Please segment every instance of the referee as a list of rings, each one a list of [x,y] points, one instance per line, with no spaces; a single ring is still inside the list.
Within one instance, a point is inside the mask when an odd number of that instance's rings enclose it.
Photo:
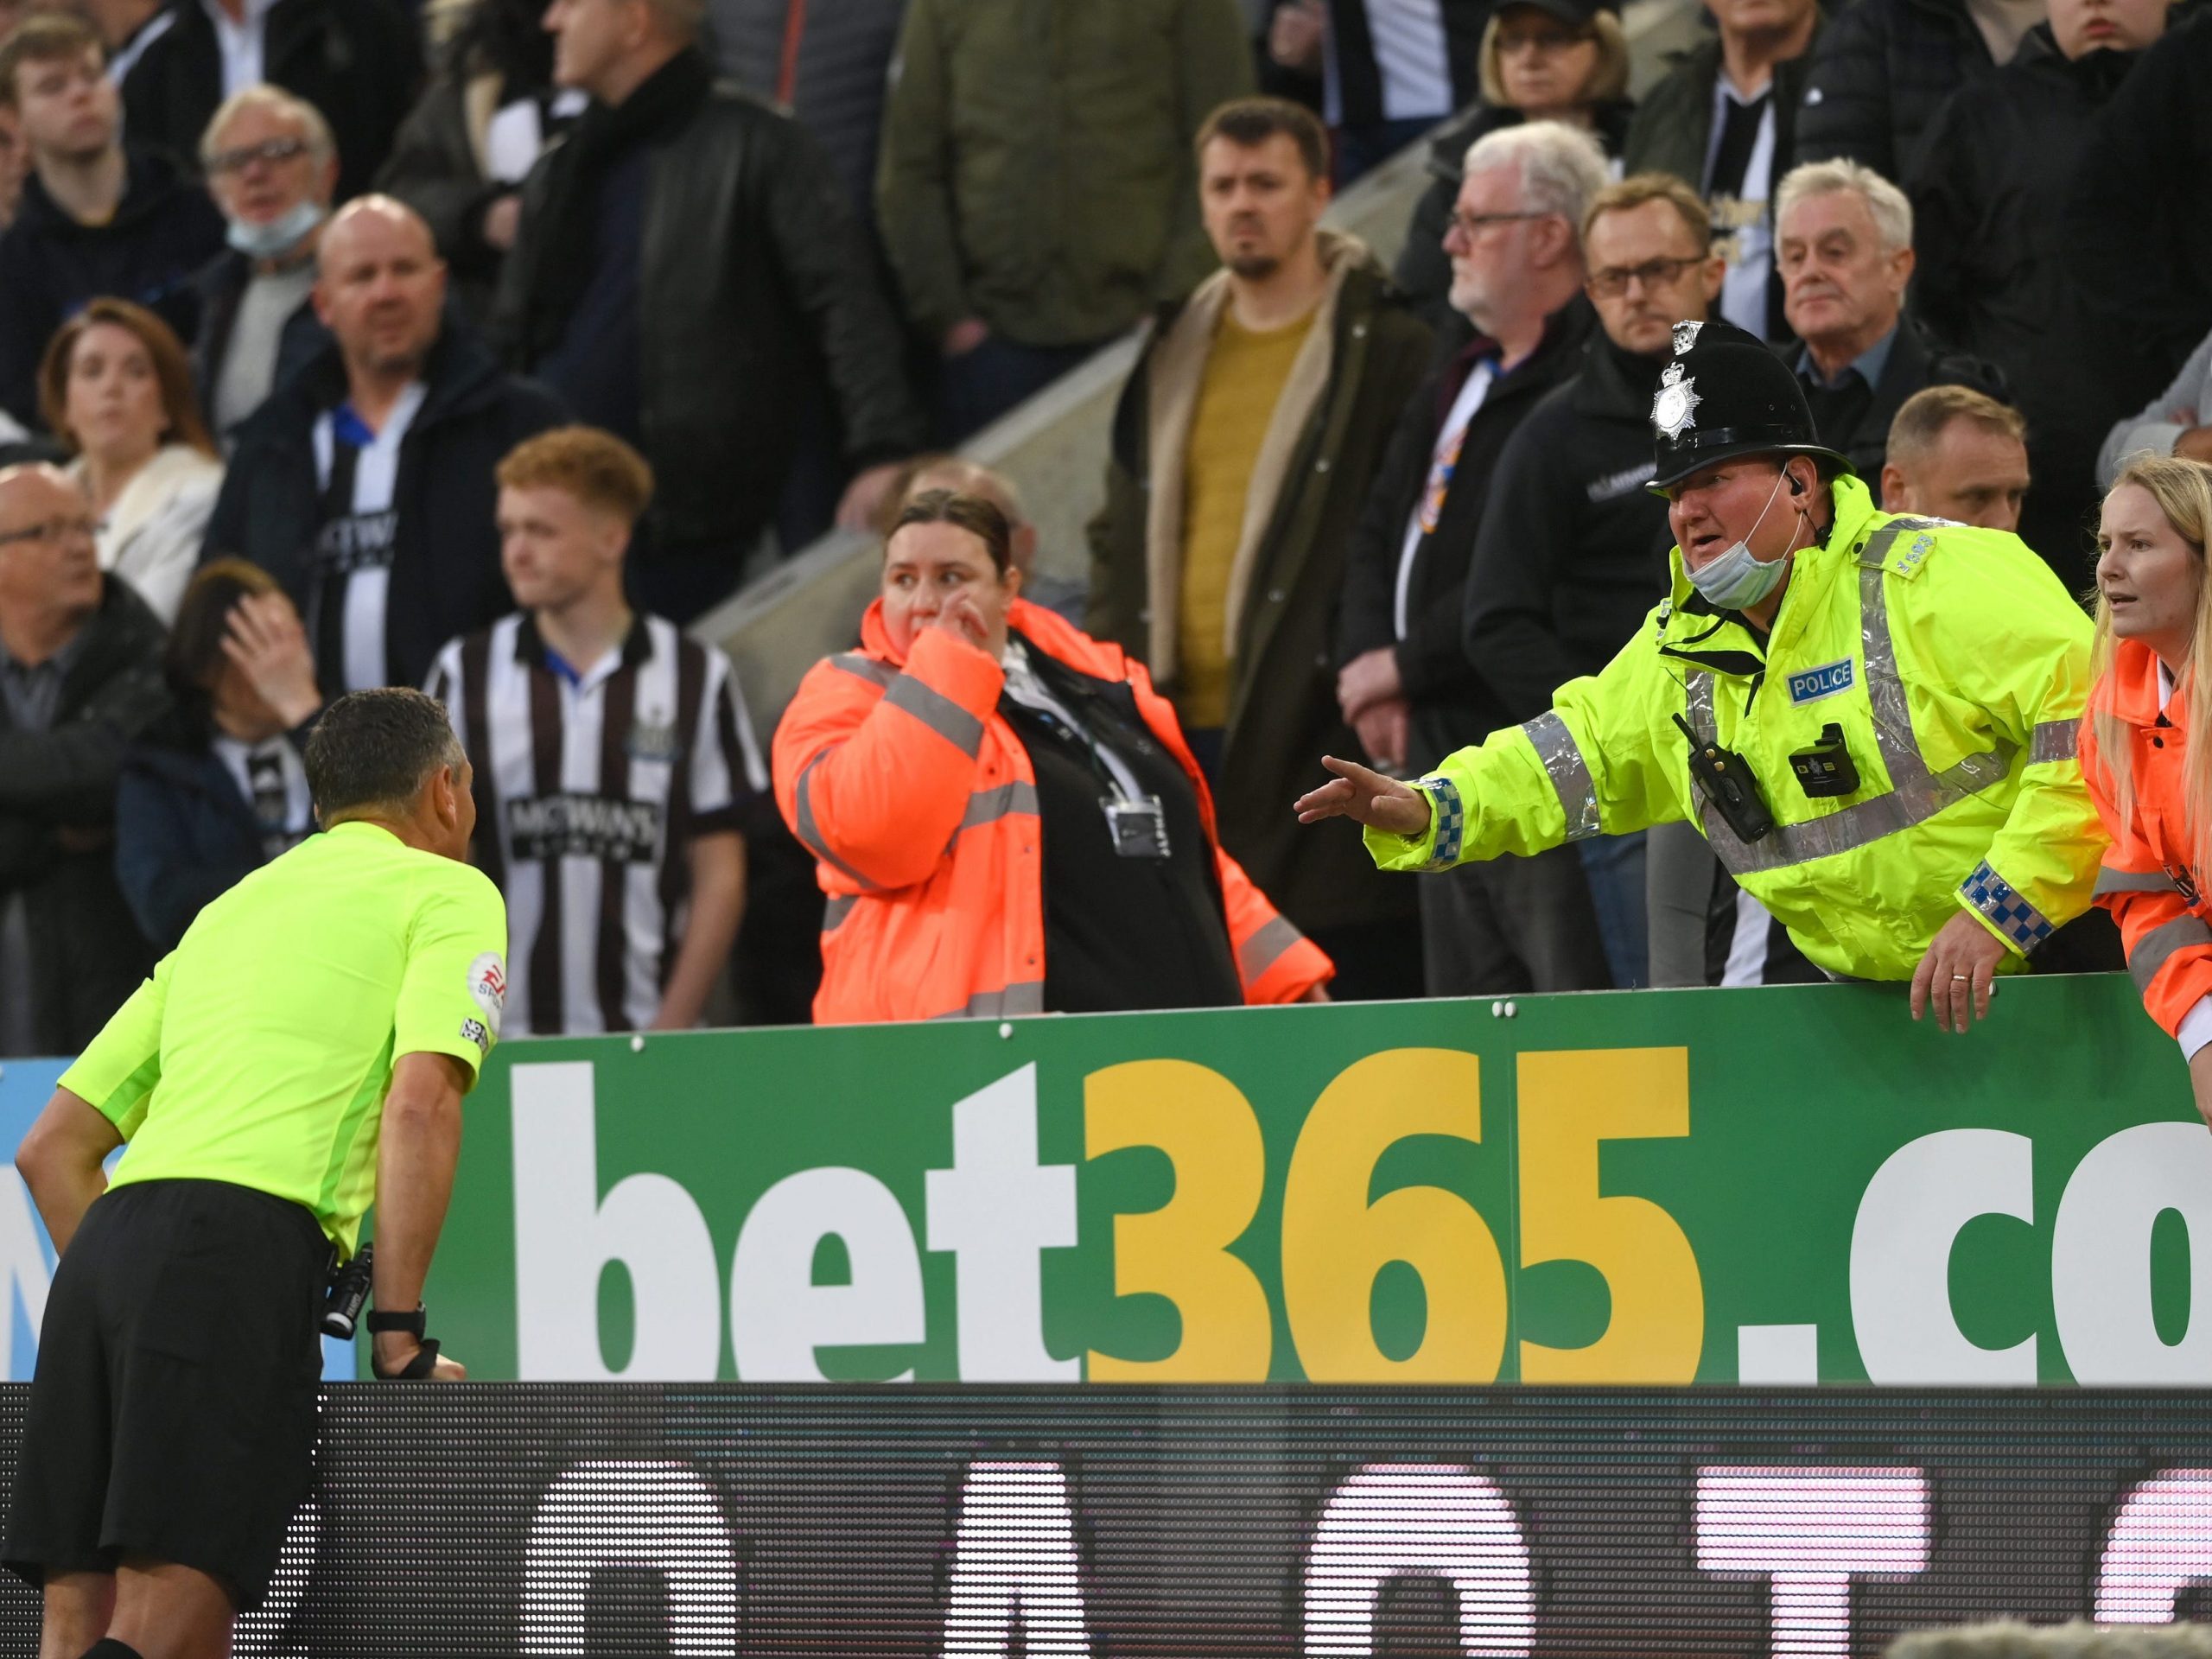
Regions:
[[[474,822],[469,769],[439,703],[411,690],[380,690],[341,697],[323,714],[304,758],[321,833],[216,899],[70,1069],[19,1152],[16,1162],[60,1255],[47,1306],[3,1555],[7,1567],[45,1589],[41,1659],[212,1659],[228,1652],[232,1621],[264,1596],[292,1510],[308,1490],[316,1423],[320,1313],[329,1268],[354,1251],[362,1213],[379,1193],[374,1301],[371,1322],[376,1375],[458,1379],[463,1370],[424,1338],[420,1295],[448,1205],[459,1146],[461,1102],[497,1035],[505,993],[505,913],[496,889],[463,861]],[[111,1181],[102,1160],[130,1143]]]

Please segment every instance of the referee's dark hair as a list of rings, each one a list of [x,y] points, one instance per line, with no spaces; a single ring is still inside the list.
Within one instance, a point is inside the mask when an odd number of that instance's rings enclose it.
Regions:
[[[924,492],[906,501],[886,538],[886,550],[899,531],[911,524],[944,523],[968,531],[983,543],[999,577],[1003,581],[1012,562],[1012,528],[998,505],[981,497],[940,489]]]
[[[397,687],[359,691],[340,697],[324,710],[308,740],[303,760],[315,813],[327,828],[339,815],[378,808],[404,814],[435,770],[450,765],[458,777],[467,760],[442,703],[411,688]]]

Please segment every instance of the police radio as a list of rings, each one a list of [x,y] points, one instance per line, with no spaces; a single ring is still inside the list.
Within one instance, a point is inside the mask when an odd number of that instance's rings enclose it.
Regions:
[[[1672,719],[1690,742],[1689,769],[1709,804],[1716,810],[1738,840],[1747,843],[1760,840],[1772,830],[1776,823],[1759,791],[1756,779],[1740,754],[1700,738],[1681,715],[1676,714]]]

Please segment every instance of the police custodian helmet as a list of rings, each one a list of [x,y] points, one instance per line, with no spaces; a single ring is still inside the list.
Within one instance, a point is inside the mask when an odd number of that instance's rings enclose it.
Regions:
[[[1809,454],[1846,474],[1855,471],[1847,457],[1818,442],[1815,423],[1796,376],[1783,359],[1752,334],[1724,321],[1678,322],[1673,329],[1671,358],[1662,374],[1652,410],[1656,471],[1649,488],[1662,493],[1702,468],[1746,454]]]

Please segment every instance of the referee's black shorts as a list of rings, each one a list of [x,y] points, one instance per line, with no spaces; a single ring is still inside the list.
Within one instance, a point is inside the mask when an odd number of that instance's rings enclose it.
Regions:
[[[95,1200],[59,1266],[49,1291],[2,1565],[35,1585],[49,1572],[111,1571],[125,1557],[190,1566],[224,1581],[242,1611],[265,1594],[292,1511],[308,1490],[317,1423],[321,1313],[330,1249],[312,1214],[302,1205],[226,1182],[168,1179],[124,1185]]]

